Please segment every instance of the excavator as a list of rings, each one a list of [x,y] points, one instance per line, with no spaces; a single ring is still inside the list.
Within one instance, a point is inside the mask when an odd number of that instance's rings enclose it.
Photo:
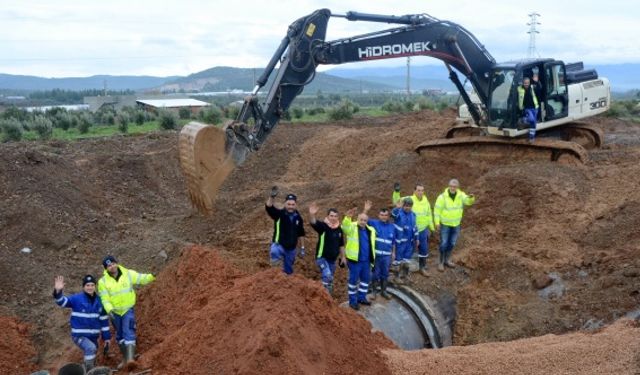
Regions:
[[[441,60],[448,70],[450,79],[457,88],[464,103],[459,110],[461,121],[446,133],[444,138],[428,141],[417,146],[416,151],[473,145],[510,146],[525,147],[549,153],[553,161],[565,153],[586,162],[588,155],[585,147],[599,147],[602,142],[602,131],[579,120],[605,112],[610,107],[610,83],[593,69],[585,69],[581,62],[568,64],[550,57],[498,63],[474,35],[460,25],[424,14],[414,14],[399,16],[350,12],[334,15],[329,9],[320,9],[293,22],[250,94],[245,99],[237,118],[222,128],[191,122],[181,129],[179,144],[180,160],[187,182],[190,200],[204,214],[211,213],[217,191],[229,173],[251,153],[259,149],[274,129],[294,100],[313,79],[319,65],[338,64],[415,56],[428,56]],[[551,133],[554,137],[541,137],[532,144],[520,138],[528,132],[528,125],[523,124],[518,106],[517,88],[525,77],[531,78],[535,72],[541,85],[538,131]],[[325,41],[328,22],[331,17],[393,25],[383,30],[331,41]],[[275,73],[262,103],[257,95],[266,84]],[[471,85],[471,95],[466,88],[467,84]],[[464,84],[458,73],[464,76]]]

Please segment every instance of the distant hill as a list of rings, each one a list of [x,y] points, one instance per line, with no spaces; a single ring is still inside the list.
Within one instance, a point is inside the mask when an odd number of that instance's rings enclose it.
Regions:
[[[246,91],[250,91],[254,88],[255,82],[263,72],[263,69],[253,69],[226,67],[215,67],[184,77],[178,78],[159,87],[161,91],[200,91],[204,92],[211,91],[227,91],[236,89]],[[327,93],[338,93],[370,91],[392,91],[396,89],[394,85],[358,79],[349,79],[318,72],[310,84],[304,88],[305,93],[313,93],[320,91]],[[274,71],[265,87],[269,87],[276,75]]]
[[[386,67],[353,69],[341,68],[337,67],[327,71],[325,73],[345,78],[356,79],[363,79],[374,82],[383,83],[397,87],[406,87],[406,67]],[[600,76],[608,78],[611,81],[612,91],[622,92],[635,89],[640,89],[640,64],[624,64],[590,65],[585,61],[585,68],[595,68]],[[430,65],[428,66],[412,66],[410,72],[412,79],[411,84],[411,88],[416,90],[424,88],[440,88],[449,91],[455,91],[455,88],[448,78],[448,73],[444,65]]]
[[[98,75],[87,77],[51,78],[47,78],[32,76],[18,75],[0,74],[0,89],[35,91],[58,89],[77,91],[93,89],[103,89],[106,81],[108,90],[141,90],[162,85],[168,81],[174,80],[176,76],[168,77],[138,76],[122,76]]]
[[[151,90],[174,91],[221,91],[236,90],[251,91],[263,69],[252,69],[228,67],[214,67],[185,77],[175,76],[166,77],[97,75],[89,77],[47,78],[31,76],[0,74],[0,89],[30,91],[60,89],[76,91],[92,89],[103,89],[105,82],[109,90],[125,90],[144,91]],[[317,73],[314,79],[305,89],[305,93],[314,93],[318,91],[332,93],[397,91],[406,89],[406,66],[398,67],[354,68],[337,67],[321,73]],[[600,76],[609,78],[612,85],[612,91],[621,92],[640,88],[640,64],[592,65],[585,64],[587,68],[596,68]],[[437,89],[448,91],[456,90],[448,78],[448,73],[444,65],[411,66],[411,79],[410,86],[412,90]],[[275,71],[271,78],[275,77]]]

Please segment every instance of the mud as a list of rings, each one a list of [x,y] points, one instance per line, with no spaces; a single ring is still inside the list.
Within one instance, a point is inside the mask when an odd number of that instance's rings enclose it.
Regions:
[[[590,152],[587,165],[565,160],[554,162],[520,150],[477,149],[417,154],[412,150],[420,143],[440,137],[451,124],[454,114],[427,112],[326,124],[280,124],[260,151],[230,174],[213,206],[213,217],[204,217],[192,210],[179,166],[177,133],[68,142],[4,144],[0,147],[0,290],[3,295],[2,314],[29,324],[39,366],[53,369],[65,360],[77,360],[81,354],[70,344],[67,313],[53,304],[51,289],[55,274],[65,275],[70,293],[80,291],[80,279],[85,273],[102,273],[100,259],[111,252],[126,266],[148,272],[159,272],[158,289],[149,288],[141,292],[139,311],[142,355],[163,357],[164,337],[183,331],[196,335],[197,323],[159,317],[166,305],[185,303],[177,299],[162,299],[161,285],[176,294],[171,283],[161,284],[164,268],[194,242],[213,248],[239,273],[221,285],[226,291],[268,270],[268,244],[273,226],[262,207],[272,184],[298,195],[301,213],[306,217],[308,204],[316,200],[322,209],[336,207],[343,211],[370,198],[376,207],[389,206],[392,184],[398,180],[407,194],[418,180],[424,184],[431,204],[453,176],[461,181],[463,191],[476,194],[478,203],[466,210],[461,237],[453,256],[460,267],[441,273],[434,270],[438,239],[431,239],[430,278],[414,277],[414,288],[436,299],[454,298],[458,305],[453,345],[466,345],[576,332],[590,321],[608,325],[640,306],[640,232],[635,228],[640,217],[640,164],[640,125],[611,118],[594,118],[589,123],[602,127],[606,133],[604,147]],[[222,290],[212,299],[202,286],[190,292],[200,309],[210,309],[210,314],[240,313],[231,306],[215,306],[216,298],[229,302]],[[179,285],[216,285],[215,275],[203,268],[181,278]],[[542,298],[539,292],[551,274],[559,276],[565,288],[561,296]],[[310,255],[296,261],[296,273],[319,285],[316,268]],[[338,269],[334,298],[339,302],[346,298],[346,271]],[[165,361],[181,361],[180,356],[208,352],[191,339],[183,353]],[[630,344],[638,330],[623,325],[621,335]],[[243,371],[247,368],[219,363],[212,367]],[[307,249],[313,248],[315,233],[308,227]],[[257,353],[259,348],[237,346],[235,350]],[[210,329],[220,329],[211,320],[200,319]],[[29,255],[19,252],[25,245],[33,250]],[[288,363],[286,370],[296,371],[295,363]]]

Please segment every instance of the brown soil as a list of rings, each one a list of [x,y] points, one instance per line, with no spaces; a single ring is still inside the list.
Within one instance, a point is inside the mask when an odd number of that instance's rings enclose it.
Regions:
[[[506,343],[487,343],[470,346],[455,346],[437,350],[426,350],[411,352],[388,349],[385,353],[394,374],[454,374],[458,375],[499,374],[580,374],[590,375],[611,374],[637,374],[640,369],[640,355],[637,350],[640,346],[640,328],[629,321],[620,321],[596,334],[576,333],[558,336],[552,334],[539,337],[517,340]]]
[[[25,324],[18,321],[14,318],[0,316],[0,346],[0,374],[24,374],[32,372],[36,369],[36,351],[29,336],[29,327]]]
[[[194,247],[184,251],[178,262],[167,267],[140,302],[141,349],[144,353],[138,366],[165,374],[256,374],[352,374],[358,372],[362,363],[366,363],[369,373],[389,374],[379,349],[393,347],[392,343],[380,333],[372,335],[370,324],[359,315],[349,309],[340,308],[318,283],[301,276],[286,277],[280,270],[270,269],[250,275],[244,275],[221,259],[217,252]]]
[[[461,180],[463,190],[478,196],[477,203],[466,211],[461,238],[453,257],[462,267],[442,273],[432,271],[429,279],[415,277],[414,287],[436,299],[457,301],[454,345],[465,345],[571,332],[609,324],[640,305],[640,232],[636,229],[640,214],[640,163],[640,125],[611,118],[591,118],[590,123],[602,126],[607,137],[603,148],[589,152],[592,160],[584,166],[562,158],[561,162],[550,162],[546,155],[505,149],[475,148],[417,154],[412,149],[422,141],[439,138],[455,116],[452,112],[440,114],[428,112],[328,124],[280,124],[263,148],[234,171],[226,181],[215,204],[213,218],[201,217],[190,208],[178,162],[176,133],[68,142],[4,144],[0,150],[0,292],[4,297],[2,314],[15,316],[34,327],[33,337],[41,367],[53,368],[58,361],[78,358],[79,351],[69,344],[68,313],[56,307],[51,297],[52,278],[58,273],[68,278],[68,293],[80,290],[80,278],[86,273],[101,273],[100,259],[111,252],[125,265],[138,270],[160,272],[192,242],[214,247],[234,268],[232,280],[218,279],[204,267],[178,280],[184,285],[196,284],[189,291],[195,306],[214,314],[239,311],[232,306],[214,307],[215,300],[231,301],[225,292],[268,269],[268,245],[273,225],[262,208],[269,188],[275,184],[300,196],[300,209],[304,216],[309,202],[317,201],[323,210],[333,205],[343,211],[370,198],[376,206],[388,206],[393,182],[399,181],[407,194],[416,181],[423,181],[432,204],[451,176]],[[159,317],[163,310],[186,301],[163,299],[162,287],[177,296],[178,286],[161,282],[170,277],[161,272],[157,285],[141,292],[140,327],[143,358],[167,352],[160,337],[183,331],[195,336],[197,322]],[[296,261],[296,273],[317,281],[318,273],[311,257]],[[346,297],[345,270],[339,268],[334,296],[339,301]],[[222,285],[225,290],[212,299],[206,285]],[[196,343],[190,342],[188,352],[205,353]],[[310,227],[307,247],[312,249],[316,238]],[[201,319],[202,325],[216,330],[214,320]],[[259,350],[256,342],[238,350]],[[19,252],[25,245],[33,250],[29,255]],[[631,335],[637,335],[637,329],[621,327]],[[158,348],[146,338],[157,337]],[[437,254],[435,239],[431,244],[432,254]]]

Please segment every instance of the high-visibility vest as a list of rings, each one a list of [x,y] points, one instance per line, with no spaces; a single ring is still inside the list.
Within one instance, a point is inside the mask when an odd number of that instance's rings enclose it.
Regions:
[[[520,110],[524,109],[524,101],[525,91],[524,87],[520,86],[519,85],[517,89],[518,91],[518,100],[519,108]],[[530,89],[534,104],[535,108],[538,108],[539,106],[538,100],[534,89],[532,85],[530,85],[529,88]]]
[[[452,200],[449,194],[448,188],[445,188],[445,191],[438,196],[434,208],[434,220],[436,225],[440,225],[440,224],[452,227],[456,227],[460,225],[463,215],[464,206],[471,206],[475,201],[475,197],[471,198],[461,190],[457,188],[457,193],[454,200]]]
[[[135,305],[136,297],[134,286],[139,286],[148,284],[156,279],[152,274],[143,274],[126,268],[122,266],[117,266],[120,270],[121,274],[118,280],[109,274],[108,270],[104,270],[103,276],[98,283],[98,292],[105,310],[108,314],[112,312],[122,316]]]
[[[410,197],[413,202],[412,210],[416,215],[416,222],[419,233],[428,227],[432,232],[434,229],[433,217],[431,207],[426,194],[423,194],[423,198],[421,201],[415,194]],[[398,200],[402,199],[399,192],[394,191],[392,194],[392,199],[394,206]]]
[[[347,259],[357,262],[359,258],[359,232],[357,222],[352,221],[350,217],[345,217],[342,222],[341,229],[346,237],[345,254]],[[371,264],[373,265],[375,260],[375,250],[376,232],[374,228],[366,224],[366,228],[369,232],[370,248],[370,255],[369,259]]]

